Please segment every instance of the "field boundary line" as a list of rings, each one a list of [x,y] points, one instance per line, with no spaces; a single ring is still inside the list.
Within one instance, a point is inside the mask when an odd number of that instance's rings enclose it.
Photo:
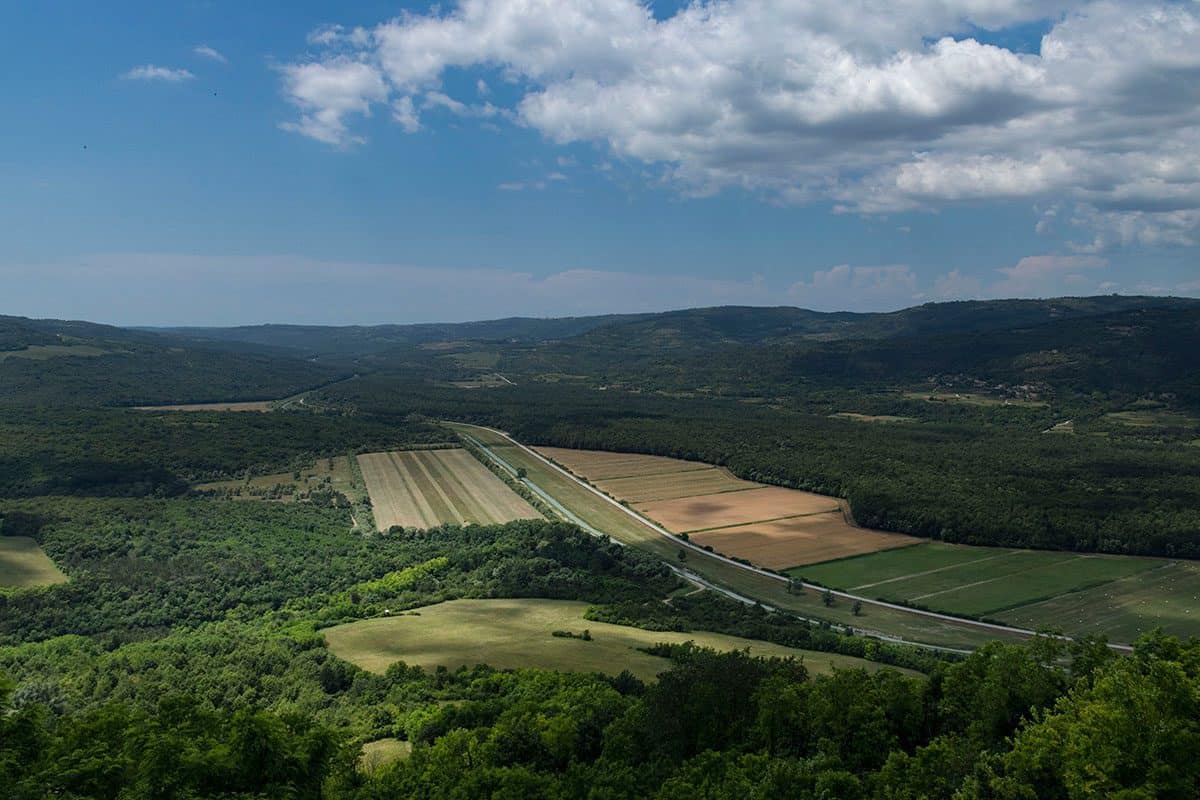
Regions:
[[[417,478],[406,464],[406,460],[402,458],[399,452],[390,452],[385,455],[393,467],[394,473],[405,490],[414,501],[414,505],[425,527],[432,527],[437,524],[438,515],[429,500],[421,489]]]
[[[908,599],[913,602],[962,590],[967,589],[1024,574],[1039,569],[1050,567],[1057,567],[1072,561],[1078,560],[1081,556],[1067,558],[1047,564],[1029,568],[957,586],[910,598]]]
[[[444,503],[449,516],[458,524],[465,524],[466,516],[456,503],[452,500],[439,481],[434,478],[432,473],[418,453],[414,452],[411,456],[411,462],[424,477],[435,492],[437,497]]]
[[[635,478],[641,478],[658,477],[666,475],[677,475],[721,469],[714,466],[707,466],[676,470],[669,470],[661,472],[612,476],[608,476],[601,478],[586,478],[586,476],[578,476],[590,481],[601,481],[624,480]],[[598,452],[606,452],[604,451],[595,451]]]
[[[424,463],[431,475],[436,474],[438,483],[444,481],[450,488],[452,493],[458,501],[462,501],[459,505],[464,521],[468,516],[478,518],[482,524],[494,524],[499,521],[491,512],[484,498],[478,495],[469,487],[458,473],[448,465],[431,456],[426,460],[423,454],[416,457]]]
[[[722,531],[734,528],[741,528],[781,521],[839,513],[838,509],[831,509],[825,511],[809,512],[746,522],[685,531],[688,535]]]
[[[920,572],[912,573],[871,583],[848,587],[848,591],[856,591],[874,587],[918,577],[922,577],[932,574],[955,569],[959,567],[1010,556],[1023,551],[1019,550],[1014,550],[1009,552],[949,565]]]
[[[786,584],[791,579],[778,573],[753,566],[706,550],[690,542],[685,541],[586,483],[531,448],[517,441],[506,433],[486,426],[474,426],[495,434],[507,440],[597,496],[680,546],[742,569]],[[802,583],[803,587],[819,591],[829,591],[833,596],[929,618],[984,629],[1030,637],[1038,636],[1037,631],[914,608],[901,604],[859,596],[815,584]],[[1113,649],[1132,651],[1127,645],[1110,645]],[[1060,636],[1055,637],[1070,641],[1070,637]],[[908,641],[894,637],[893,641]],[[907,642],[911,644],[921,644],[916,642]]]

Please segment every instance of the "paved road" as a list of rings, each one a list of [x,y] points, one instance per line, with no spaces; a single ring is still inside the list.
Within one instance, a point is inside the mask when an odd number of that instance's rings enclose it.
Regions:
[[[693,543],[682,539],[583,481],[534,450],[517,441],[504,432],[483,426],[471,426],[486,430],[501,437],[593,494],[679,546],[688,548],[710,558],[715,558],[733,566],[787,584],[788,578],[773,572],[748,565],[736,560],[708,551]],[[963,618],[829,589],[816,584],[804,583],[805,588],[823,592],[830,591],[834,596],[937,620],[1014,635],[1029,637],[1037,635],[1033,630]],[[695,576],[698,582],[744,602],[749,599]],[[946,649],[898,638],[875,632],[868,632],[879,638],[939,649]],[[486,446],[474,439],[474,443],[498,461],[502,461]],[[544,498],[550,499],[546,493],[527,480],[526,484]],[[1126,645],[1110,644],[1111,648],[1124,652],[1131,652],[1132,648]],[[571,521],[590,529],[576,517],[568,512]],[[552,500],[551,505],[561,510],[566,510],[558,503]],[[506,468],[515,475],[515,470],[505,463]]]

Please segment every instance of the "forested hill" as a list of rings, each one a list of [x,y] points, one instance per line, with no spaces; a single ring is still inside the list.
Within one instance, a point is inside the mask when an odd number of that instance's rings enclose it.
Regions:
[[[868,327],[878,331],[886,325],[882,319],[848,321],[841,334],[769,333],[762,329],[763,316],[748,309],[718,309],[600,329],[570,340],[513,351],[506,366],[515,372],[586,374],[605,384],[666,391],[704,391],[718,395],[769,396],[830,386],[870,388],[938,383],[957,389],[968,389],[978,382],[987,385],[1024,385],[1040,395],[1123,394],[1134,396],[1170,394],[1186,407],[1200,408],[1200,305],[1191,301],[1150,302],[1137,306],[1099,311],[1099,306],[1053,313],[1019,309],[1002,315],[993,304],[949,304],[908,310],[908,321],[889,335],[866,336]],[[756,320],[752,325],[733,324],[742,317]]]
[[[800,308],[728,306],[653,313],[541,319],[513,318],[461,323],[358,326],[328,326],[273,324],[229,327],[181,327],[144,330],[176,335],[194,342],[239,342],[298,350],[312,355],[361,356],[401,347],[465,341],[527,344],[572,339],[598,346],[609,341],[637,348],[651,345],[664,348],[703,349],[722,342],[751,343],[845,339],[874,339],[942,333],[959,333],[1009,329],[1138,309],[1200,309],[1200,300],[1112,295],[1095,297],[1040,300],[1002,300],[932,303],[887,313],[818,312]]]
[[[0,315],[0,404],[102,406],[235,400],[274,399],[328,383],[351,374],[347,367],[308,362],[289,351],[235,342],[197,344],[178,337],[77,321],[43,320]]]
[[[320,326],[273,324],[231,327],[186,327],[157,329],[164,333],[173,334],[198,342],[240,342],[298,350],[308,354],[324,356],[362,356],[400,347],[415,346],[462,340],[479,341],[536,342],[573,337],[599,327],[631,321],[648,315],[603,315],[599,316],[540,319],[518,317],[478,322],[363,326]]]

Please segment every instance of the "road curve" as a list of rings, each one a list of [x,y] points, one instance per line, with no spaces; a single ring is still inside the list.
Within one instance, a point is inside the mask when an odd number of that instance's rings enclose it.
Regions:
[[[506,433],[486,426],[470,425],[500,436],[605,501],[676,544],[731,565],[786,584],[789,579],[777,573],[762,569],[707,550],[691,542],[682,539],[587,483],[533,449],[517,441]],[[822,591],[830,591],[834,596],[937,620],[1026,637],[1038,635],[1036,631],[1012,626],[975,620],[912,607],[830,589],[820,585],[803,582],[804,588]],[[1132,652],[1132,647],[1120,644],[1109,644],[1110,648],[1124,652]],[[898,640],[913,644],[921,644],[905,640]],[[1066,641],[1071,637],[1058,636]]]

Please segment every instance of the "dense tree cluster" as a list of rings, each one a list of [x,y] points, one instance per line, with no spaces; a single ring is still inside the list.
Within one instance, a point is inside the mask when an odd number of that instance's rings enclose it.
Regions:
[[[47,796],[156,798],[286,796],[335,799],[440,798],[595,798],[849,800],[1076,798],[1155,798],[1189,800],[1200,791],[1200,644],[1159,637],[1142,641],[1133,657],[1121,658],[1090,641],[1068,651],[1050,639],[1028,647],[994,644],[926,679],[852,670],[811,677],[799,663],[677,647],[674,667],[649,686],[632,678],[478,670],[430,676],[398,666],[377,682],[411,686],[410,697],[448,686],[461,690],[459,702],[416,705],[393,724],[393,733],[413,743],[412,757],[370,773],[355,771],[347,737],[308,718],[241,709],[214,709],[177,696],[163,697],[152,715],[124,703],[55,715],[46,705],[0,691],[0,778],[15,799]],[[364,696],[363,713],[373,713],[372,701]]]
[[[186,492],[188,482],[224,480],[254,474],[288,471],[311,463],[315,458],[426,443],[444,442],[451,438],[447,432],[425,422],[402,420],[383,421],[303,412],[241,413],[205,412],[141,412],[121,409],[23,408],[0,406],[0,497],[58,494],[110,496],[169,496]]]

